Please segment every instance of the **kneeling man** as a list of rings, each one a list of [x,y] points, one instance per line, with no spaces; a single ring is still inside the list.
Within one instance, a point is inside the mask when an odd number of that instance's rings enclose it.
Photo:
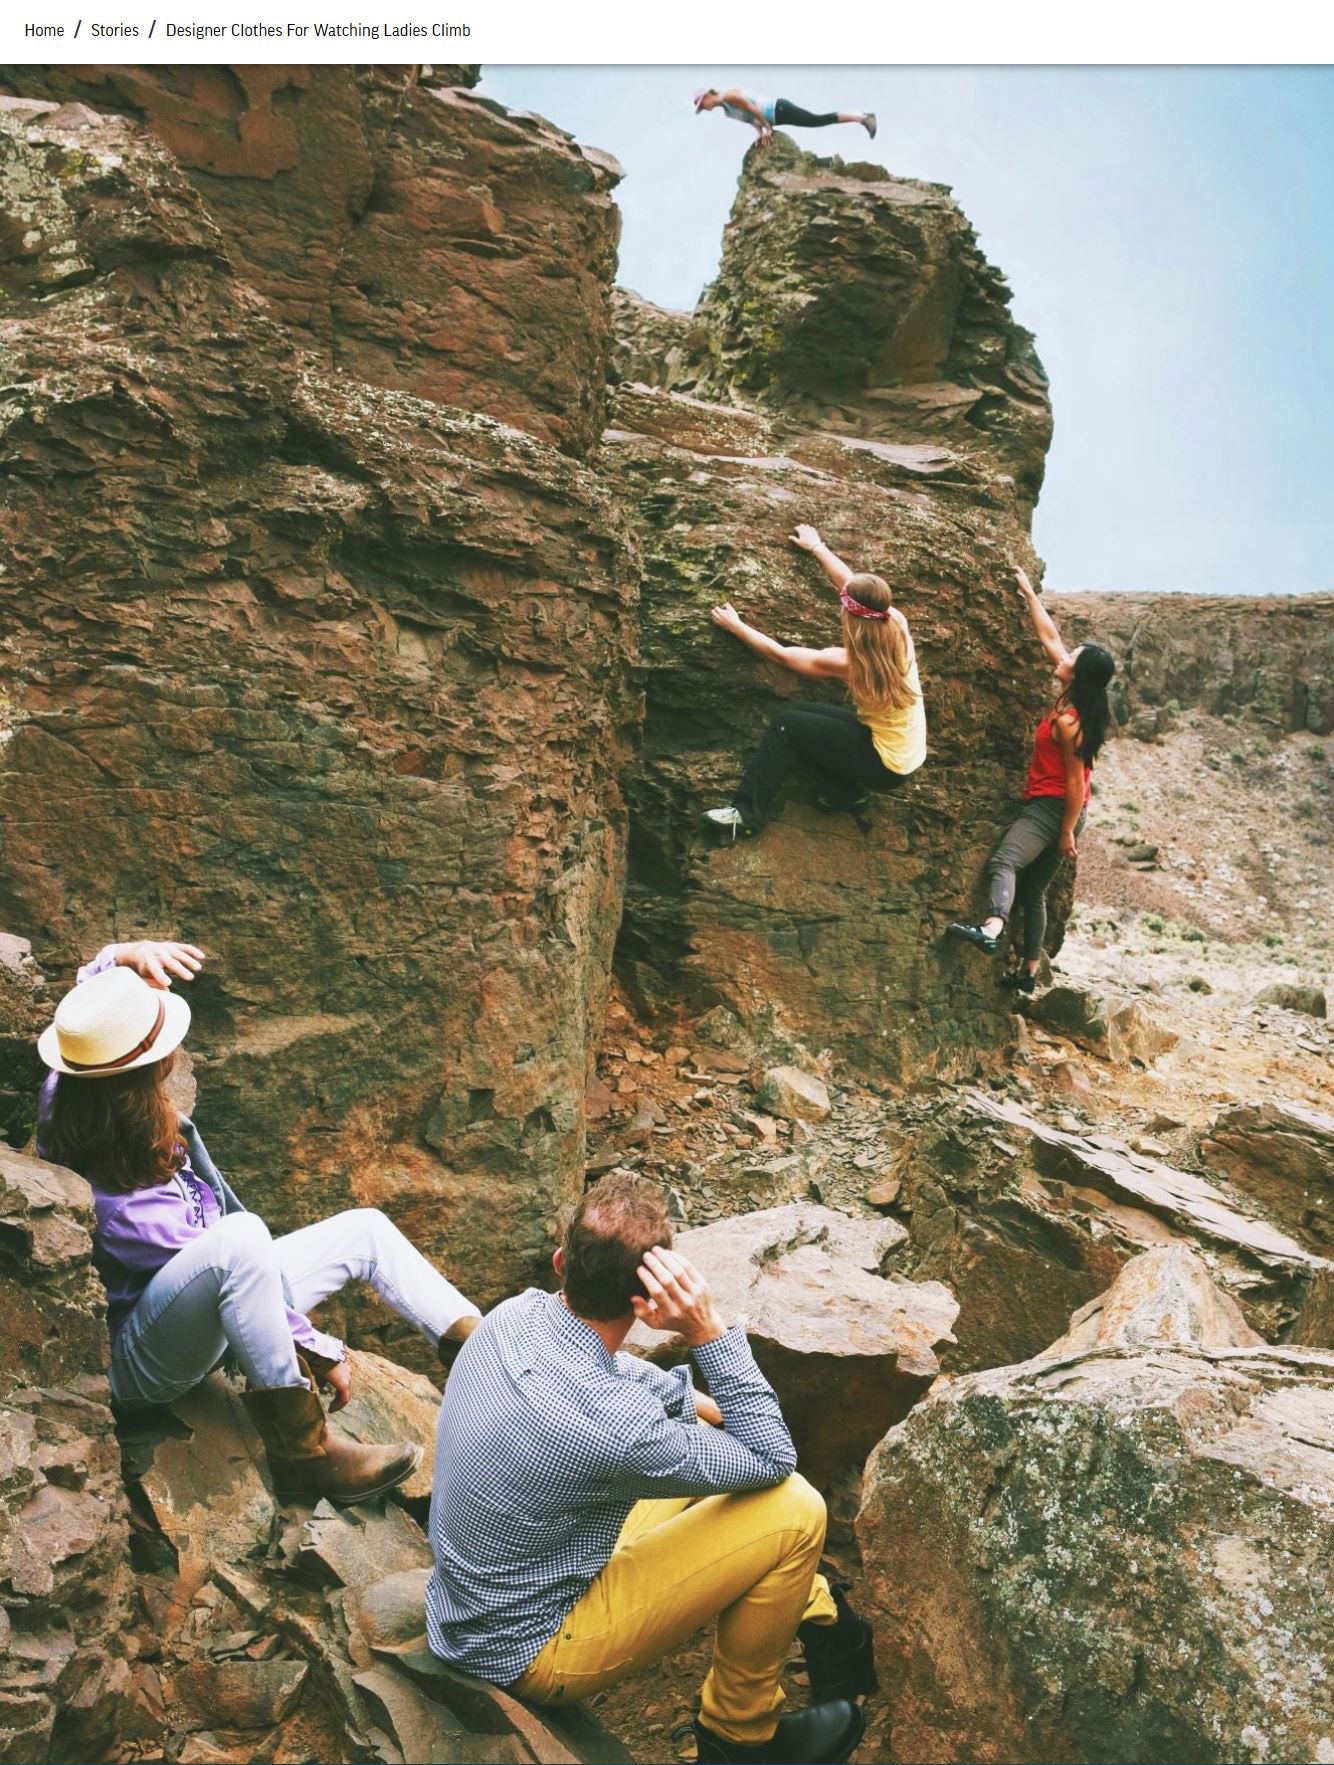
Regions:
[[[650,1665],[716,1619],[714,1652],[696,1727],[700,1761],[781,1761],[799,1765],[848,1760],[865,1727],[857,1696],[875,1688],[870,1629],[817,1572],[827,1518],[822,1497],[794,1470],[796,1455],[775,1395],[756,1365],[741,1325],[723,1331],[701,1274],[674,1250],[660,1191],[640,1179],[609,1178],[584,1195],[555,1257],[560,1294],[531,1289],[494,1309],[469,1337],[450,1375],[439,1422],[430,1532],[436,1564],[427,1595],[428,1636],[436,1655],[541,1705],[580,1700]],[[636,1319],[683,1336],[713,1398],[696,1395],[688,1366],[666,1372],[618,1350]],[[783,1666],[795,1635],[803,1641],[814,1701],[810,1709],[781,1716]]]

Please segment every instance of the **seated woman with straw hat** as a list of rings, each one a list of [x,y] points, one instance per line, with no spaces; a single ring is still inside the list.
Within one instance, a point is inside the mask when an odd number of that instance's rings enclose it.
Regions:
[[[167,1080],[190,1023],[190,1009],[171,981],[192,979],[204,962],[204,952],[187,943],[146,940],[107,946],[83,969],[38,1043],[49,1072],[39,1099],[37,1144],[40,1156],[75,1169],[92,1185],[95,1203],[94,1259],[109,1292],[111,1394],[119,1406],[170,1402],[202,1380],[230,1350],[249,1383],[244,1400],[262,1440],[278,1493],[308,1501],[356,1502],[396,1486],[421,1462],[420,1445],[360,1445],[329,1430],[317,1387],[330,1387],[336,1411],[350,1396],[351,1376],[342,1343],[316,1329],[305,1313],[355,1278],[366,1279],[394,1311],[421,1329],[447,1366],[481,1314],[377,1209],[352,1209],[275,1239],[258,1215],[245,1210],[213,1163],[194,1125],[168,1097]]]

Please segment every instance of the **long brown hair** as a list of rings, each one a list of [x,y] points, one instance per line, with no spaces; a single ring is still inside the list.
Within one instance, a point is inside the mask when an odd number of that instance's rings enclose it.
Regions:
[[[911,641],[904,626],[896,619],[874,620],[856,617],[845,610],[842,616],[843,640],[848,660],[848,685],[856,707],[876,713],[903,709],[921,695],[909,684],[909,671],[913,657]],[[862,605],[877,611],[888,611],[892,605],[892,593],[887,583],[877,574],[854,574],[846,584],[847,593]]]
[[[80,1173],[102,1188],[126,1192],[157,1185],[170,1179],[186,1159],[179,1138],[180,1116],[166,1094],[165,1082],[174,1064],[174,1052],[159,1062],[97,1079],[58,1074],[52,1100],[49,1134],[50,1156]]]

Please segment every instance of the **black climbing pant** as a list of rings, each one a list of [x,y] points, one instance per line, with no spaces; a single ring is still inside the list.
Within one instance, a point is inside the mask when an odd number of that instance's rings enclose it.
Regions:
[[[780,98],[775,101],[774,116],[775,126],[824,127],[839,123],[839,116],[838,112],[821,113],[812,113],[785,99]]]
[[[850,706],[800,701],[779,712],[771,722],[745,772],[734,801],[748,827],[759,829],[769,821],[777,792],[795,764],[803,763],[816,773],[822,798],[829,807],[853,810],[866,789],[885,791],[901,785],[904,776],[885,768],[874,747],[871,732]]]
[[[1023,957],[1032,962],[1041,956],[1047,924],[1046,893],[1061,861],[1059,838],[1065,810],[1064,797],[1046,796],[1027,800],[986,865],[988,892],[987,917],[996,916],[1008,922],[1016,897],[1024,912]],[[1076,822],[1076,837],[1083,827],[1086,809]]]

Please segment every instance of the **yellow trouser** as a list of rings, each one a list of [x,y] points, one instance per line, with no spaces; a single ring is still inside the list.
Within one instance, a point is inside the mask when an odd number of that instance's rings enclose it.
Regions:
[[[824,1499],[797,1473],[775,1488],[738,1494],[642,1501],[629,1514],[612,1557],[512,1690],[536,1703],[566,1703],[587,1697],[653,1663],[685,1642],[702,1625],[717,1618],[713,1663],[702,1690],[701,1721],[722,1740],[755,1745],[772,1737],[783,1700],[781,1673],[798,1624],[805,1618],[833,1623],[838,1615],[825,1578],[816,1573],[827,1524]]]

